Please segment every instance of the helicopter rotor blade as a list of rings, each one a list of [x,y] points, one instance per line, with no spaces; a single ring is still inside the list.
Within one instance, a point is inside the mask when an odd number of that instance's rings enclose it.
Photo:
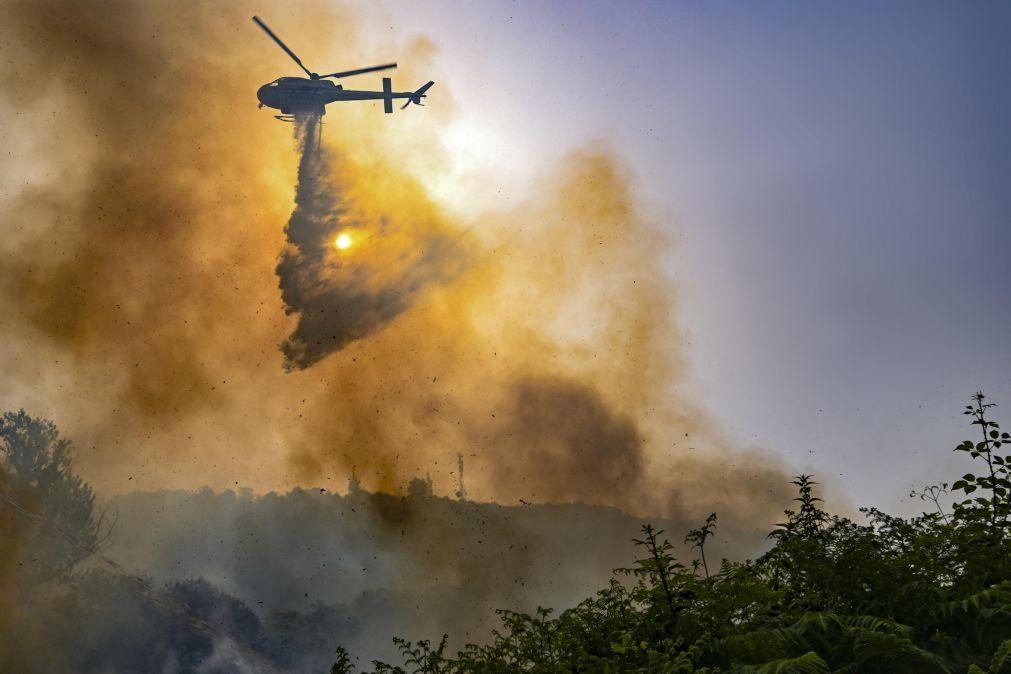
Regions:
[[[305,67],[297,55],[291,50],[287,46],[259,17],[253,15],[252,20],[272,38],[278,46],[284,50],[310,78],[315,79],[318,77]]]
[[[345,71],[338,72],[320,76],[322,78],[334,78],[334,79],[356,75],[371,72],[396,68],[398,64],[394,63],[368,67]]]

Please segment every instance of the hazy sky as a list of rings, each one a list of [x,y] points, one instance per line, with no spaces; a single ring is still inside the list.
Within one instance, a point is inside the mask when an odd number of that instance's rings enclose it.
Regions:
[[[398,483],[434,465],[438,490],[449,492],[457,445],[472,448],[472,496],[513,495],[495,460],[518,461],[532,479],[544,476],[495,435],[550,451],[553,435],[581,409],[601,423],[569,423],[579,434],[555,440],[590,478],[607,475],[598,459],[582,459],[586,444],[611,445],[601,432],[629,416],[631,449],[616,457],[663,487],[640,490],[627,479],[559,495],[573,471],[528,498],[570,498],[690,495],[674,505],[709,511],[711,499],[748,514],[785,479],[767,454],[732,452],[742,445],[764,448],[797,471],[814,472],[855,503],[911,511],[908,490],[966,472],[951,448],[972,433],[960,411],[973,391],[986,390],[1011,420],[1011,190],[1011,7],[1008,3],[428,2],[390,0],[342,5],[238,0],[222,9],[184,10],[174,3],[125,3],[113,22],[73,3],[11,5],[9,58],[0,112],[9,131],[0,169],[9,172],[0,205],[15,208],[3,255],[5,403],[52,416],[79,443],[82,472],[103,490],[240,483],[271,490],[322,478],[342,486],[349,465],[383,452],[372,477]],[[276,345],[289,334],[275,274],[296,169],[289,131],[255,106],[256,86],[297,70],[247,18],[259,12],[312,67],[323,73],[398,59],[397,91],[436,79],[429,107],[386,116],[376,103],[331,108],[324,134],[371,226],[410,233],[426,224],[467,235],[474,261],[460,282],[427,291],[424,304],[391,327],[301,373],[284,374]],[[529,424],[517,411],[514,430],[490,412],[518,396],[546,408],[515,382],[529,373],[559,377],[541,436],[523,439]],[[368,237],[354,255],[387,270]],[[428,251],[427,240],[404,236],[404,251]],[[374,75],[345,81],[361,89],[379,85]],[[669,255],[650,220],[677,243]],[[426,451],[398,452],[421,436]],[[711,493],[719,480],[735,485],[724,495]],[[675,279],[672,295],[658,267]],[[208,470],[205,451],[220,446]],[[53,71],[39,88],[36,72]]]
[[[949,478],[961,465],[949,450],[969,432],[959,411],[969,395],[980,387],[1011,409],[1011,47],[1011,5],[1004,3],[457,2],[419,3],[387,3],[370,11],[377,30],[429,35],[439,47],[438,62],[460,114],[443,133],[463,169],[493,170],[521,182],[573,147],[596,142],[612,145],[632,168],[644,200],[680,241],[669,267],[679,282],[683,320],[692,335],[690,349],[701,396],[739,440],[771,448],[798,468],[834,478],[860,503],[899,507],[910,487]],[[470,189],[473,199],[510,199],[510,179]]]

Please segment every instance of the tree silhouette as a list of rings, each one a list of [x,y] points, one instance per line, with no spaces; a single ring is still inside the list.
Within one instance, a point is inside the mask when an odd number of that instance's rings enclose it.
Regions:
[[[88,556],[98,552],[110,542],[114,521],[107,511],[95,512],[95,495],[90,486],[72,471],[72,447],[69,441],[61,437],[54,423],[48,420],[32,417],[22,410],[5,413],[0,420],[0,455],[9,475],[10,492],[2,492],[4,504],[22,516],[34,520],[32,532],[22,553],[26,578],[31,583],[47,581],[67,572]]]

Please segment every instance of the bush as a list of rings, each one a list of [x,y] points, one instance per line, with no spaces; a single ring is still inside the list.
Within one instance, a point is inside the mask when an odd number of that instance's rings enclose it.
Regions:
[[[674,557],[672,544],[648,523],[636,543],[643,553],[631,568],[619,569],[608,588],[557,616],[545,608],[532,615],[501,611],[502,627],[487,645],[468,645],[453,657],[445,655],[446,639],[437,644],[396,640],[406,663],[404,667],[375,663],[377,672],[544,672],[635,672],[886,673],[1011,672],[1011,556],[1007,544],[1011,514],[1011,456],[999,452],[1011,439],[988,415],[994,406],[979,392],[964,411],[982,437],[955,447],[983,468],[978,475],[968,472],[949,489],[963,495],[946,510],[942,501],[950,492],[946,483],[911,493],[934,505],[933,512],[907,519],[865,508],[863,523],[832,515],[822,509],[811,475],[796,476],[797,504],[770,535],[773,547],[756,561],[722,562],[714,573],[705,555],[705,543],[716,527],[715,513],[685,539],[700,556],[686,567]]]

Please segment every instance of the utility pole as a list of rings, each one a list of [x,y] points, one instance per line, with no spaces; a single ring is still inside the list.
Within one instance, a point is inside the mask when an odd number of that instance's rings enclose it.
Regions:
[[[457,453],[458,463],[458,474],[459,486],[456,495],[459,501],[465,501],[467,498],[466,488],[464,482],[464,462],[462,453]]]
[[[361,494],[361,485],[356,472],[356,466],[352,466],[351,476],[348,481],[348,496],[355,497]]]

